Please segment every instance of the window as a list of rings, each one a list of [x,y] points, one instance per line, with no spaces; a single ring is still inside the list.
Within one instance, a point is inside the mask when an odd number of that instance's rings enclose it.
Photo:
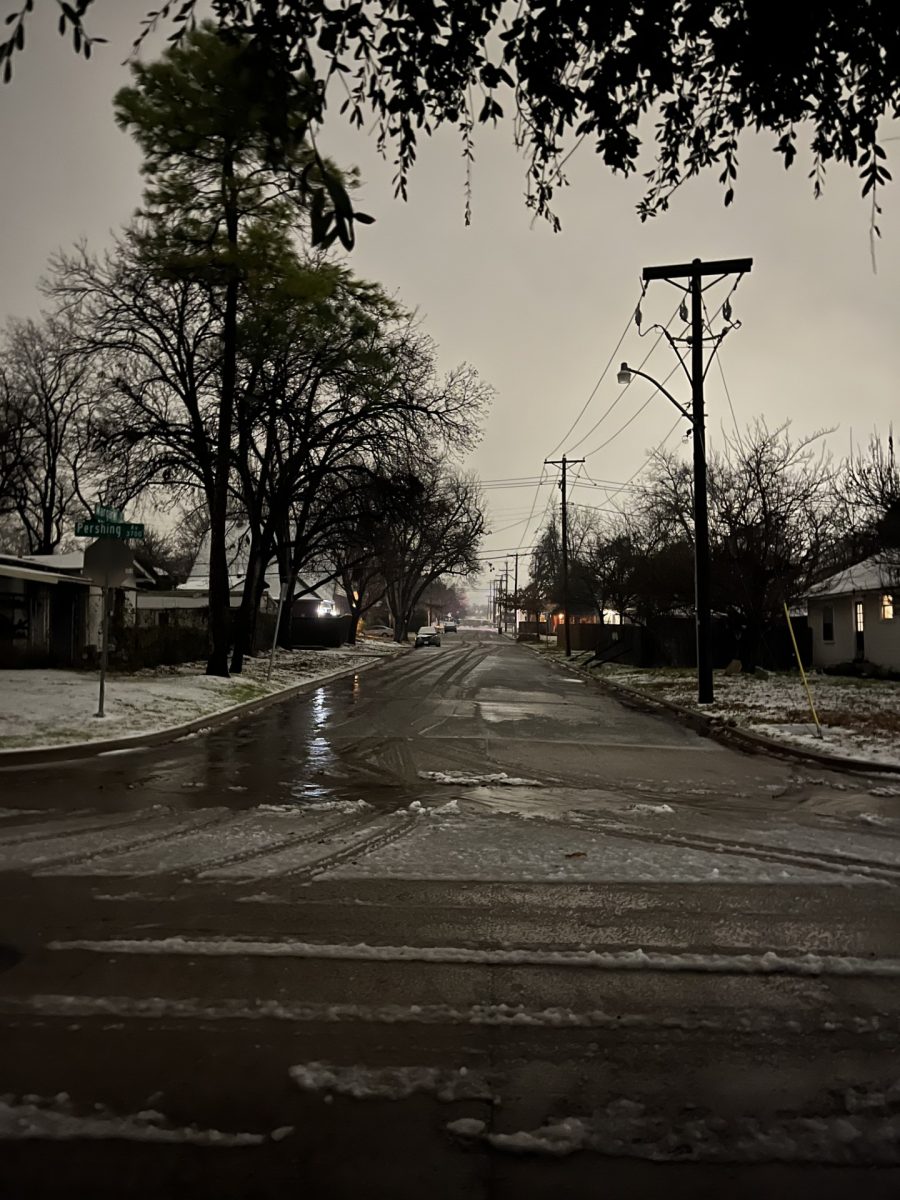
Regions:
[[[822,632],[823,642],[834,642],[834,613],[833,606],[823,606],[822,615]]]
[[[862,634],[864,631],[864,626],[865,622],[864,617],[864,601],[858,599],[854,604],[854,626],[856,634]]]
[[[892,594],[884,593],[881,598],[881,616],[883,620],[894,620],[894,604]]]

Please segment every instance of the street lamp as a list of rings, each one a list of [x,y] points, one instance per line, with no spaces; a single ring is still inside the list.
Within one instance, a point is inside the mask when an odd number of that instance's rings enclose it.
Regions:
[[[700,704],[713,703],[713,696],[710,578],[710,559],[706,457],[705,452],[705,425],[701,391],[693,413],[686,408],[660,383],[650,375],[623,362],[617,374],[618,383],[624,386],[630,384],[634,376],[644,378],[666,397],[690,423],[693,437],[694,515],[695,551],[695,596],[698,685],[698,700]]]

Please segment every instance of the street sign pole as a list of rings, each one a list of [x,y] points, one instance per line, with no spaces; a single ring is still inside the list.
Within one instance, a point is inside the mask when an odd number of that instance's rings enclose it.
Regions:
[[[100,675],[99,698],[98,710],[96,715],[99,719],[105,716],[104,708],[105,702],[105,686],[108,661],[109,637],[109,587],[104,583],[103,590],[102,615],[102,641]]]
[[[272,672],[280,628],[284,598],[286,587],[284,582],[280,580],[280,592],[275,625],[272,642],[267,673],[267,682],[271,681]]]

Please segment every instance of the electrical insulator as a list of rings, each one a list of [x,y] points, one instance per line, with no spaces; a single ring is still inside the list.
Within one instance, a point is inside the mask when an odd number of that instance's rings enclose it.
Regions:
[[[732,316],[732,310],[730,302],[728,299],[726,299],[723,306],[723,316],[726,321],[730,321]]]
[[[635,313],[635,323],[638,329],[640,329],[642,321],[642,315],[640,306],[637,306]]]
[[[680,320],[684,323],[688,323],[688,312],[686,303],[682,300],[679,310],[679,316]]]

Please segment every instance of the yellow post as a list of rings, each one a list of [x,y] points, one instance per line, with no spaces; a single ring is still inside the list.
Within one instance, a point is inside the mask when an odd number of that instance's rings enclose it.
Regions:
[[[784,602],[783,606],[788,625],[796,659],[806,692],[810,709],[819,737],[823,739],[823,732],[815,708],[807,677],[802,663],[787,604]]]

